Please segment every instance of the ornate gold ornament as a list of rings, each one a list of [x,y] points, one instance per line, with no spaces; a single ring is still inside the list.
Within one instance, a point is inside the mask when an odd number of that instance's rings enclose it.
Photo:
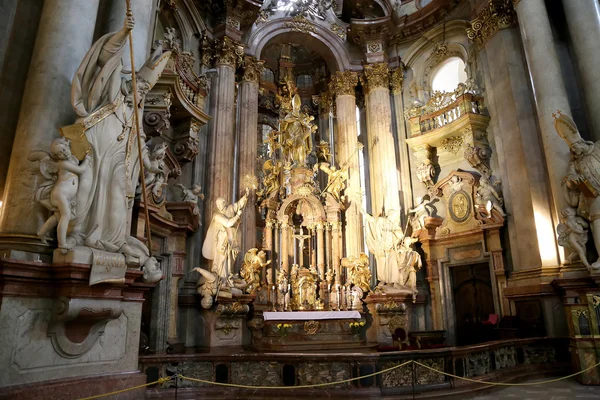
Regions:
[[[337,71],[330,81],[329,86],[329,91],[336,96],[343,95],[355,95],[355,88],[358,83],[358,76],[356,72],[348,71]]]
[[[516,14],[513,7],[513,0],[505,0],[500,4],[494,1],[490,1],[487,7],[483,9],[479,15],[475,19],[471,21],[471,27],[467,29],[467,35],[470,40],[481,46],[498,31],[502,29],[509,28],[515,25],[517,20]]]
[[[452,194],[449,200],[448,209],[450,215],[452,219],[456,222],[464,222],[468,217],[470,213],[471,205],[471,200],[467,193],[463,189]]]
[[[316,31],[314,25],[303,16],[299,15],[288,21],[284,22],[284,27],[290,28],[294,31],[298,31],[299,32],[308,34],[309,33],[315,33]]]
[[[370,290],[371,273],[369,267],[369,257],[365,253],[361,253],[359,257],[353,257],[343,258],[341,261],[341,265],[347,268],[348,272],[348,282],[360,288],[364,292],[369,292]]]
[[[392,71],[390,77],[390,81],[392,92],[392,94],[402,94],[404,75],[404,71],[402,67],[403,66],[400,66]]]
[[[361,82],[365,88],[367,94],[371,89],[380,87],[385,88],[389,88],[390,76],[389,68],[387,63],[378,63],[376,64],[370,64],[364,66],[364,73],[361,77]]]
[[[258,83],[264,66],[264,61],[258,60],[254,57],[250,56],[244,56],[244,70],[242,78],[242,82],[243,81]]]
[[[462,146],[464,142],[464,138],[461,136],[454,136],[444,139],[441,143],[441,147],[445,150],[453,154],[457,154],[462,147]]]
[[[221,41],[217,43],[216,50],[216,64],[227,65],[231,66],[235,68],[238,64],[242,62],[242,58],[244,53],[244,48],[242,44],[236,42],[228,37],[224,37]]]
[[[333,23],[330,27],[331,31],[337,36],[344,41],[346,40],[346,29],[343,27],[337,24]]]
[[[319,321],[306,321],[304,324],[304,332],[308,335],[313,335],[319,332],[320,328],[321,328],[320,323]]]

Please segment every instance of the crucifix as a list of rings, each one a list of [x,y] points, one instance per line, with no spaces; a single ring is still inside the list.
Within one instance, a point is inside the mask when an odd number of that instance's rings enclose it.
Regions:
[[[293,235],[294,239],[298,240],[299,242],[298,251],[296,254],[296,258],[295,263],[297,264],[301,264],[298,262],[298,258],[302,258],[302,261],[304,261],[303,256],[303,251],[305,247],[304,242],[312,237],[311,236],[310,234],[305,234],[303,233],[303,229],[304,228],[300,227],[300,234],[297,234]],[[299,257],[298,255],[299,252]]]

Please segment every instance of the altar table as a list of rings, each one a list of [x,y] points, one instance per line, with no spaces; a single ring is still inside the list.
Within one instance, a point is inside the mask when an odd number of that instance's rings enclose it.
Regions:
[[[361,315],[358,311],[299,311],[277,312],[263,312],[264,321],[278,321],[317,320],[360,319]]]

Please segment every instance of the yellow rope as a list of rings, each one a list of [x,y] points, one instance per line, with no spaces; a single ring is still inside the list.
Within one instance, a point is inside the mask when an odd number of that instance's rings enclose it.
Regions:
[[[409,361],[387,369],[381,371],[366,375],[334,382],[325,383],[309,385],[287,386],[258,386],[242,385],[222,383],[215,382],[192,378],[180,375],[179,376],[181,379],[221,386],[242,388],[249,389],[297,389],[312,388],[328,386],[341,384],[378,375],[401,367],[413,362],[414,361],[410,360]]]
[[[87,400],[96,399],[113,395],[118,394],[129,391],[138,389],[152,385],[156,384],[160,384],[168,381],[172,378],[170,376],[168,377],[160,378],[156,381],[144,384],[129,388],[124,389],[117,391],[112,392],[93,396],[80,399],[78,400]]]
[[[412,361],[417,365],[442,374],[448,376],[458,379],[493,386],[529,386],[545,384],[551,383],[559,381],[573,377],[586,372],[596,367],[600,366],[600,362],[581,371],[562,377],[550,380],[537,382],[519,383],[508,383],[494,382],[484,381],[457,376],[452,374],[437,370],[429,366],[423,364],[417,361]]]

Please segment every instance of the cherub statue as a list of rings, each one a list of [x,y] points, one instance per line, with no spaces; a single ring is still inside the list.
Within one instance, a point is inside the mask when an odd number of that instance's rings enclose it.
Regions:
[[[267,135],[263,143],[268,145],[268,155],[271,159],[275,153],[277,149],[281,148],[281,144],[279,142],[280,132],[275,130],[271,130]]]
[[[260,270],[270,264],[272,260],[266,261],[266,254],[264,251],[260,251],[256,248],[252,248],[246,253],[241,267],[240,274],[247,284],[246,292],[252,294],[260,287]]]
[[[144,264],[142,268],[143,274],[143,278],[144,282],[149,283],[155,283],[161,280],[163,275],[158,262],[155,257],[149,257],[147,261]]]
[[[33,151],[27,158],[31,161],[39,161],[40,172],[48,181],[44,182],[36,191],[36,200],[54,214],[43,224],[37,234],[46,245],[49,231],[57,226],[57,234],[58,246],[64,255],[72,246],[67,241],[67,231],[69,223],[75,216],[75,201],[79,185],[79,176],[90,168],[91,158],[88,153],[80,166],[76,157],[72,155],[69,140],[61,137],[53,141],[50,147],[50,155],[44,151]]]
[[[282,166],[281,162],[275,162],[271,160],[267,160],[263,165],[263,175],[264,173],[263,184],[264,188],[256,194],[262,197],[268,198],[277,194],[280,187],[279,176],[281,172]]]
[[[435,169],[431,162],[424,162],[417,166],[416,174],[419,180],[428,188],[434,185],[433,178],[435,175]]]
[[[502,216],[506,216],[503,209],[502,210],[503,199],[493,187],[486,176],[482,176],[479,181],[479,186],[476,192],[476,200],[477,204],[485,207],[488,212],[488,218],[491,218],[491,210],[494,209]]]
[[[220,280],[218,275],[202,268],[197,267],[192,270],[200,273],[200,277],[196,285],[197,291],[202,297],[201,302],[201,306],[206,309],[208,309],[212,306],[214,301],[213,299],[218,293],[220,284]]]
[[[558,224],[557,228],[558,238],[558,242],[560,246],[570,249],[572,252],[567,259],[572,262],[577,255],[589,271],[591,268],[586,256],[586,245],[588,238],[588,233],[587,229],[589,226],[587,222],[581,217],[576,215],[576,210],[571,207],[567,207],[562,210],[562,222]]]
[[[198,184],[194,184],[191,188],[187,188],[180,183],[173,185],[182,191],[181,197],[181,201],[188,202],[196,204],[198,201],[198,199],[204,200],[204,196],[201,192],[201,186]]]
[[[348,168],[349,167],[345,166],[338,170],[335,166],[331,166],[327,163],[318,163],[312,168],[316,171],[317,167],[318,168],[325,172],[328,176],[328,181],[327,185],[323,191],[329,193],[338,201],[344,201],[343,195],[341,197],[341,193],[345,188],[345,183],[348,178]]]
[[[408,214],[414,214],[411,218],[411,225],[414,232],[425,228],[425,218],[430,217],[434,214],[436,210],[430,201],[430,195],[425,195],[425,196],[417,198],[417,206],[412,209],[408,209]]]
[[[318,145],[316,146],[317,148],[317,154],[318,158],[323,160],[327,163],[330,162],[332,155],[330,151],[330,145],[328,142],[324,141],[320,141]]]
[[[145,183],[147,188],[151,187],[152,192],[156,197],[160,197],[162,193],[162,188],[167,185],[166,180],[165,165],[164,161],[167,150],[167,145],[164,141],[163,143],[156,145],[150,153],[144,158],[145,176]]]
[[[360,257],[353,257],[343,258],[340,264],[348,269],[348,281],[358,287],[364,292],[369,292],[370,290],[371,273],[369,269],[369,258],[366,254],[361,252]]]

